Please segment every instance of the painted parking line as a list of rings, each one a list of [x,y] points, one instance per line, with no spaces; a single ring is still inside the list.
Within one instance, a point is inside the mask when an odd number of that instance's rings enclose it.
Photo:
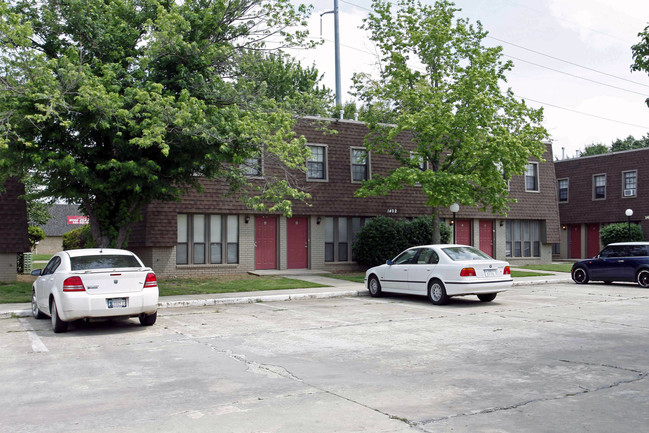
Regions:
[[[48,352],[48,349],[40,339],[31,325],[28,320],[24,318],[20,318],[21,325],[27,332],[28,337],[30,340],[33,352]]]

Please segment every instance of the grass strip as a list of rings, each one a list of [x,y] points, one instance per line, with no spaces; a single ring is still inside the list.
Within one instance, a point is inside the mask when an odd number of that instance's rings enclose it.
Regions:
[[[170,280],[162,279],[158,281],[160,296],[184,295],[193,294],[208,294],[229,293],[249,291],[261,291],[304,288],[329,287],[325,285],[281,277],[268,276],[263,277],[249,276],[224,276],[224,277],[204,279],[176,279]],[[31,303],[31,282],[19,282],[0,282],[0,303]]]

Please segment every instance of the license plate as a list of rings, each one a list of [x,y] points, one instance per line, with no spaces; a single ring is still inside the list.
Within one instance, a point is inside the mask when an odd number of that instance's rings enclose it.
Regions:
[[[484,272],[486,277],[495,277],[496,275],[496,270],[494,269],[485,269]]]
[[[123,308],[127,307],[127,298],[114,298],[112,299],[107,299],[107,304],[108,308]]]

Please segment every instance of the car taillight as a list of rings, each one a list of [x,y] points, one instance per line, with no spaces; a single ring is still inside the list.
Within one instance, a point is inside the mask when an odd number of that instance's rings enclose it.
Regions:
[[[474,268],[463,268],[461,271],[460,276],[463,277],[476,276],[476,272]]]
[[[148,273],[145,280],[144,286],[145,288],[150,287],[157,287],[157,279],[154,273]]]
[[[506,275],[511,275],[511,273],[510,266],[505,266],[503,274]]]
[[[85,291],[85,288],[80,277],[78,276],[74,276],[68,278],[64,280],[63,285],[63,292],[72,292]]]

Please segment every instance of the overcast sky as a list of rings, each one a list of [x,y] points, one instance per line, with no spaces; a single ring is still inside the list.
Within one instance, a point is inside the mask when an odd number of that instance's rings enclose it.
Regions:
[[[484,44],[503,46],[505,57],[514,61],[515,67],[508,75],[508,83],[516,95],[535,107],[545,106],[545,126],[552,136],[554,157],[573,157],[577,151],[592,143],[610,144],[613,140],[631,135],[639,138],[649,133],[649,108],[644,101],[649,97],[649,76],[645,73],[629,71],[632,60],[630,47],[639,41],[637,34],[649,24],[649,0],[457,0],[456,5],[463,10],[458,14],[473,21],[480,20],[489,35]],[[371,8],[371,0],[339,0],[340,15],[342,102],[354,99],[348,93],[352,85],[351,79],[355,72],[377,73],[376,49],[359,27]],[[322,16],[322,38],[326,42],[315,50],[290,52],[307,66],[314,64],[324,76],[323,84],[335,90],[334,53],[334,14]],[[314,9],[309,28],[313,37],[320,38],[320,13],[333,9],[333,0],[312,1]],[[429,5],[433,0],[422,0]]]

